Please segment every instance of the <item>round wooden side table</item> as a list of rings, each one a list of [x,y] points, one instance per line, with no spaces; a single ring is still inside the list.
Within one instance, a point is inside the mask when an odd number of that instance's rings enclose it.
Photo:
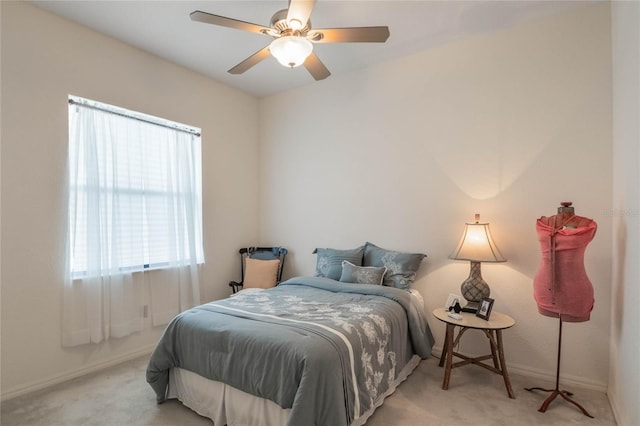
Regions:
[[[509,316],[492,310],[489,320],[485,320],[472,313],[460,313],[462,319],[455,319],[448,316],[449,312],[443,308],[438,308],[432,311],[435,317],[446,324],[446,332],[442,355],[438,366],[445,366],[445,371],[442,388],[447,391],[452,369],[469,364],[475,364],[502,376],[506,387],[509,398],[515,399],[506,366],[503,349],[502,330],[507,329],[515,325],[515,320]],[[469,329],[477,329],[482,331],[488,339],[490,344],[491,354],[475,357],[470,357],[454,351],[462,336]],[[481,362],[492,358],[493,366]],[[454,338],[455,327],[459,327],[458,335]],[[453,363],[453,356],[463,359]]]

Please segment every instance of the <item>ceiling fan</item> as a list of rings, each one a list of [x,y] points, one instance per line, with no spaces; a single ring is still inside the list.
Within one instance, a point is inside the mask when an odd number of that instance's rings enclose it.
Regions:
[[[315,80],[321,80],[327,78],[331,73],[313,51],[313,43],[366,42],[385,42],[390,34],[387,26],[312,29],[310,16],[315,4],[315,0],[290,0],[288,9],[279,10],[272,16],[270,27],[264,26],[196,10],[190,14],[191,19],[195,21],[253,32],[269,36],[274,39],[270,44],[227,71],[232,74],[241,74],[272,54],[283,66],[294,67],[302,65],[306,68]]]

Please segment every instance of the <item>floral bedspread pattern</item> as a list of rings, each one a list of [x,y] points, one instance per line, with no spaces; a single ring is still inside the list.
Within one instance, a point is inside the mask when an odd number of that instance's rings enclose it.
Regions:
[[[375,302],[369,300],[366,305],[355,301],[339,304],[331,299],[322,300],[319,296],[311,300],[281,292],[260,292],[239,293],[228,301],[228,305],[252,312],[271,315],[285,320],[289,319],[317,325],[325,325],[347,336],[346,344],[353,345],[354,341],[360,353],[359,360],[351,359],[352,376],[361,375],[360,381],[364,383],[364,390],[354,402],[357,417],[361,407],[360,398],[368,398],[364,406],[369,407],[382,392],[392,385],[396,371],[396,354],[390,342],[391,327],[388,318],[376,313]],[[358,393],[358,381],[354,381],[354,391]],[[357,362],[363,367],[355,371]],[[381,386],[383,382],[388,386]]]
[[[223,367],[218,371],[211,371],[216,366],[181,365],[203,376],[229,383],[242,390],[271,399],[284,408],[292,408],[288,424],[350,424],[373,406],[393,384],[397,374],[415,353],[424,358],[428,357],[432,342],[424,316],[416,313],[408,291],[358,284],[346,284],[320,277],[304,277],[285,282],[273,289],[262,291],[243,291],[233,297],[194,308],[195,322],[202,323],[204,312],[217,316],[220,321],[233,322],[244,321],[245,329],[255,329],[255,336],[247,331],[247,343],[239,344],[212,340],[212,344],[223,348],[198,362],[214,359]],[[225,358],[226,354],[234,352],[233,356],[242,358],[245,352],[254,352],[259,348],[261,360],[266,365],[255,367],[266,376],[256,382],[255,376],[232,371],[235,359]],[[280,344],[277,336],[273,335],[275,329],[282,329],[283,339],[287,344]],[[181,357],[172,353],[159,358],[173,359]],[[228,340],[228,330],[224,328],[224,337]],[[222,327],[206,325],[208,329]],[[192,327],[182,324],[179,329]],[[265,341],[260,346],[256,346],[261,339]],[[256,354],[252,353],[254,364]],[[252,362],[250,356],[245,362]]]

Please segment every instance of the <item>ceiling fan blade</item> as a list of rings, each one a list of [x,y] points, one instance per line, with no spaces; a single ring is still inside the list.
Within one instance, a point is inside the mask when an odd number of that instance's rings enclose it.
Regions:
[[[377,26],[373,27],[363,27],[341,28],[319,29],[314,29],[309,32],[309,39],[316,43],[356,42],[385,42],[388,38],[390,34],[389,30],[387,26]],[[323,36],[316,40],[317,34],[321,34]]]
[[[300,28],[303,28],[307,23],[315,5],[315,0],[290,0],[287,15],[287,21],[291,24],[291,20],[296,20],[300,22]]]
[[[232,74],[241,74],[243,73],[261,61],[265,59],[270,56],[269,45],[262,49],[252,55],[229,70],[227,71]]]
[[[323,64],[313,51],[307,58],[303,64],[316,81],[324,79],[331,75],[331,74],[324,64]]]
[[[269,32],[270,28],[256,24],[212,14],[196,10],[190,14],[191,20],[221,26],[257,33],[264,34],[265,30]]]

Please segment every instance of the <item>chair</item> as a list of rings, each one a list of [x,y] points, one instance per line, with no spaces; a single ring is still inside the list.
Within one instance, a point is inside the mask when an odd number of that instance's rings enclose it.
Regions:
[[[247,288],[252,287],[265,288],[274,286],[280,284],[285,258],[288,252],[287,248],[279,247],[244,247],[239,250],[241,265],[241,281],[230,281],[229,285],[232,289],[233,294],[243,289],[246,283]],[[269,262],[263,263],[254,261],[273,261],[277,260],[280,262]],[[251,258],[251,261],[246,261]]]

